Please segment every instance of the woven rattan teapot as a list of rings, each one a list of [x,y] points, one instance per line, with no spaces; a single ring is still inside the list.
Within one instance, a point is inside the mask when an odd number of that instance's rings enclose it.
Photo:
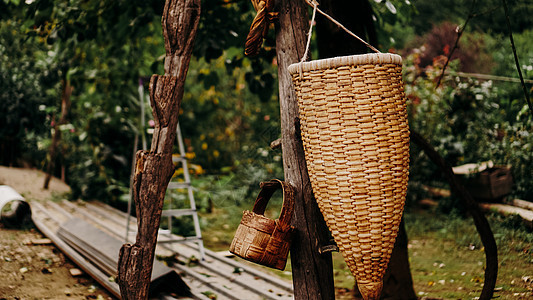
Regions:
[[[276,179],[270,181],[261,183],[261,190],[254,204],[252,211],[244,211],[241,222],[237,229],[229,250],[232,253],[244,259],[269,267],[281,270],[285,268],[294,229],[290,224],[294,208],[293,189],[289,184]],[[275,191],[281,188],[283,192],[283,204],[279,219],[273,220],[263,216],[269,200]]]

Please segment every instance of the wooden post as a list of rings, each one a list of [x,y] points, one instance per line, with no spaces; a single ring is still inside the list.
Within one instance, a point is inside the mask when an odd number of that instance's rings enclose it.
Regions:
[[[135,245],[126,244],[120,249],[117,279],[123,299],[148,299],[153,262],[164,197],[168,183],[173,173],[172,152],[176,137],[179,107],[183,94],[185,80],[191,56],[193,43],[197,30],[200,14],[200,0],[166,0],[162,21],[163,33],[165,41],[166,56],[165,61],[165,76],[153,75],[150,82],[150,96],[155,124],[154,132],[150,151],[141,151],[137,152],[132,192],[136,206],[138,225],[138,231]]]
[[[276,29],[276,45],[278,68],[282,136],[281,140],[285,181],[289,182],[294,187],[295,193],[295,211],[293,221],[296,231],[291,250],[291,258],[295,299],[335,299],[332,266],[331,253],[320,254],[318,249],[330,243],[330,234],[313,195],[308,175],[300,133],[297,100],[287,68],[291,64],[299,61],[305,51],[306,35],[309,24],[307,17],[307,7],[304,1],[278,0],[279,23]]]
[[[73,89],[74,88],[70,85],[70,81],[65,78],[62,80],[62,84],[63,88],[61,100],[61,114],[60,118],[57,123],[53,126],[54,130],[52,141],[49,152],[49,161],[47,166],[45,179],[43,189],[48,189],[51,178],[53,175],[55,167],[55,162],[61,138],[61,133],[60,126],[66,124],[67,120],[67,116],[70,109],[71,103],[70,99]],[[64,179],[62,174],[63,181]]]

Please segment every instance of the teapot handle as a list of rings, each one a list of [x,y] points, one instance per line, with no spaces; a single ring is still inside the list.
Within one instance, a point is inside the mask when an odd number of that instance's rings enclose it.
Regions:
[[[278,179],[273,179],[267,182],[263,182],[260,184],[261,190],[254,204],[253,212],[260,215],[264,215],[265,210],[269,200],[273,194],[277,189],[281,188],[283,192],[283,203],[279,219],[276,222],[280,230],[283,231],[290,228],[290,224],[292,217],[294,209],[294,191],[291,185],[285,182]]]

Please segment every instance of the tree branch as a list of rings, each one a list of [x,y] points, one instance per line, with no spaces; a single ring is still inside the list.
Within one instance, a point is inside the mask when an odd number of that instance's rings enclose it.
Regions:
[[[447,59],[437,82],[435,89],[439,87],[442,80],[445,74],[446,69],[450,61],[453,54],[458,47],[458,44],[461,37],[468,23],[472,18],[476,16],[473,12],[476,4],[476,0],[472,0],[472,5],[470,9],[470,12],[464,24],[457,33],[457,37],[454,45],[450,51],[448,55]]]
[[[442,157],[423,137],[411,128],[411,132],[410,136],[412,141],[418,145],[430,159],[434,163],[441,169],[448,181],[453,192],[464,202],[467,209],[473,218],[477,230],[480,236],[483,245],[485,249],[486,262],[485,277],[483,288],[479,300],[488,300],[492,298],[497,277],[498,269],[497,247],[490,225],[479,207],[477,203],[454,174],[452,169]]]
[[[192,47],[199,21],[200,11],[200,0],[166,0],[162,21],[166,52],[165,67],[165,76],[153,75],[150,82],[150,97],[155,125],[153,137],[150,151],[137,151],[137,157],[132,190],[138,219],[138,231],[135,245],[126,244],[120,249],[117,281],[120,287],[122,299],[148,299],[157,235],[161,217],[163,202],[167,187],[174,170],[172,162],[172,151],[175,141],[179,107],[183,94],[185,80],[192,52]]]
[[[506,0],[502,0],[506,17],[506,21],[509,33],[509,36],[516,66],[520,79],[523,90],[525,97],[525,99],[527,103],[531,114],[533,115],[533,106],[530,100],[529,93],[527,90],[521,70],[517,54],[513,36],[510,22],[508,9]]]

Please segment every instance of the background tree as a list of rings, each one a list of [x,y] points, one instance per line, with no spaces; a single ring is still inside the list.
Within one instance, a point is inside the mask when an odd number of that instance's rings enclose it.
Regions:
[[[57,77],[57,65],[46,57],[45,51],[47,47],[43,45],[41,36],[28,34],[31,30],[23,18],[23,11],[20,6],[10,2],[0,2],[0,104],[0,145],[0,164],[14,166],[28,164],[41,161],[43,156],[38,149],[43,148],[42,137],[50,128],[51,121],[49,114],[54,111],[52,103],[59,94],[59,81]]]

